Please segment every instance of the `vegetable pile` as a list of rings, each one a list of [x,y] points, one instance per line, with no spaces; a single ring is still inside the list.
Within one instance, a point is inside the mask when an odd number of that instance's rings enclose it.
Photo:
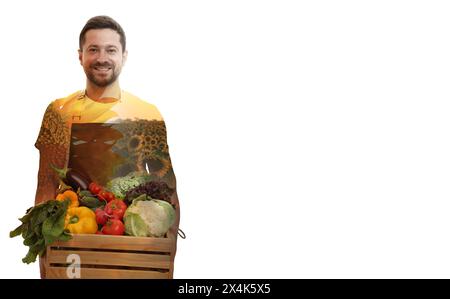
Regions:
[[[107,183],[107,189],[98,184],[70,169],[59,169],[53,166],[52,167],[60,178],[60,184],[55,198],[42,203],[28,209],[23,217],[18,219],[23,223],[9,234],[11,238],[21,235],[24,239],[23,244],[29,247],[28,254],[21,260],[26,263],[36,262],[37,256],[44,256],[47,246],[56,241],[66,241],[71,239],[71,234],[91,234],[126,235],[144,237],[164,237],[175,221],[175,210],[170,199],[174,192],[165,182],[152,180],[152,176],[146,173],[132,172],[125,176],[116,178]]]

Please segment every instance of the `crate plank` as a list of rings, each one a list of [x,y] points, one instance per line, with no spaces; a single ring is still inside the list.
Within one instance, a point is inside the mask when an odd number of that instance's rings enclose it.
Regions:
[[[61,264],[67,263],[67,256],[74,253],[80,256],[81,265],[104,265],[121,266],[140,267],[164,269],[170,269],[170,255],[128,253],[105,252],[83,251],[52,250],[48,257],[48,263],[52,264],[56,263]]]
[[[72,239],[68,241],[57,241],[50,246],[55,247],[59,246],[62,247],[86,248],[95,249],[114,249],[119,250],[142,251],[173,252],[175,241],[171,238],[158,238],[142,237],[120,236],[97,235],[81,234],[72,235]]]
[[[83,279],[148,279],[169,279],[169,273],[162,273],[154,271],[123,270],[100,269],[90,268],[80,268],[80,278]],[[62,267],[48,267],[46,272],[47,278],[54,279],[63,279],[67,278],[66,268]]]

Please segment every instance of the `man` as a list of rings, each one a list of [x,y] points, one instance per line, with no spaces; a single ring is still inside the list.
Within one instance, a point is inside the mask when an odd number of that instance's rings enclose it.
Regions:
[[[50,165],[62,168],[68,167],[79,172],[86,174],[94,181],[104,186],[113,178],[124,176],[131,172],[145,172],[166,183],[172,192],[170,200],[176,211],[176,222],[169,231],[176,236],[179,223],[179,208],[175,177],[171,164],[167,143],[166,130],[163,119],[156,107],[121,89],[118,78],[127,59],[126,38],[122,27],[112,18],[105,16],[98,16],[90,19],[81,31],[79,39],[79,60],[86,75],[86,88],[63,98],[55,100],[47,107],[38,138],[35,145],[40,151],[40,163],[35,204],[54,198],[60,182]],[[40,258],[41,277],[45,279],[44,258]]]

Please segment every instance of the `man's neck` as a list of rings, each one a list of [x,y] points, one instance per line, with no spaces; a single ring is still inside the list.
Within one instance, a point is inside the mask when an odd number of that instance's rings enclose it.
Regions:
[[[111,84],[105,87],[99,87],[94,84],[88,80],[87,79],[86,90],[86,95],[91,99],[95,101],[102,102],[113,102],[121,99],[121,91],[119,83],[119,81],[117,80]]]

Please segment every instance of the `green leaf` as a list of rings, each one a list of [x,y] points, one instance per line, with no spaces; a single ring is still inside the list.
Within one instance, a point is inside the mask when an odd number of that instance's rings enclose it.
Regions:
[[[47,212],[50,214],[54,214],[56,212],[57,208],[55,205],[49,205],[47,208]]]
[[[29,214],[36,206],[32,206],[34,207],[31,207],[27,209],[25,214]]]
[[[28,264],[36,261],[36,258],[39,253],[40,252],[44,250],[45,251],[44,239],[39,239],[36,243],[31,246],[30,246],[29,250],[27,254],[22,260],[23,262]]]
[[[14,230],[10,232],[10,238],[13,238],[22,234],[22,229],[23,231],[24,224],[22,224],[19,226]]]
[[[33,228],[35,229],[33,230],[34,234],[38,236],[42,236],[42,225],[39,225]]]
[[[31,219],[33,215],[32,212],[30,212],[28,213],[22,217],[18,219],[23,223],[28,223]]]
[[[58,237],[58,240],[61,241],[68,241],[72,239],[72,236],[70,234],[65,231],[64,232],[64,233]]]
[[[33,229],[30,222],[29,222],[25,224],[24,225],[22,232],[22,237],[25,239],[29,237],[33,234],[34,234]]]
[[[23,244],[27,246],[31,246],[37,243],[35,242],[38,242],[38,237],[36,235],[32,235],[34,236],[31,236],[23,241]]]
[[[34,216],[42,211],[45,206],[41,205],[37,205],[37,206],[29,208],[26,213],[22,218],[19,218],[19,219],[22,223],[26,223],[30,221]]]
[[[60,217],[60,215],[54,215],[44,221],[42,228],[42,233],[44,237],[45,241],[47,245],[51,243],[58,238],[58,236],[62,234],[64,230],[64,217]]]
[[[42,233],[45,240],[45,244],[48,245],[55,241],[64,231],[65,217],[69,203],[69,201],[67,200],[59,203],[59,209],[51,216],[45,220],[42,226]]]
[[[38,252],[35,252],[30,249],[27,254],[22,260],[23,263],[25,263],[29,264],[36,261],[37,253]]]
[[[32,227],[36,227],[38,226],[46,220],[48,216],[48,213],[44,210],[41,209],[31,220],[31,225]]]

